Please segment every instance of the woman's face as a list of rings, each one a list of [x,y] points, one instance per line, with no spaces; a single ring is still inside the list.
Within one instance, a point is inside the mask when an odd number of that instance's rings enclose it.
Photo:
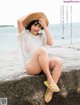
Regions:
[[[37,35],[41,29],[43,27],[41,25],[36,22],[31,26],[31,28],[30,32],[34,35]]]

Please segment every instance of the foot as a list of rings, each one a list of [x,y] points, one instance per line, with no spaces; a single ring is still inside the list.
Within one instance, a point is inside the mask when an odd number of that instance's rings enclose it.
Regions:
[[[60,91],[59,87],[55,84],[52,84],[47,81],[44,81],[44,83],[51,91],[55,92],[59,92]]]
[[[47,102],[47,103],[51,101],[53,92],[49,89],[47,88],[45,95],[45,102]]]

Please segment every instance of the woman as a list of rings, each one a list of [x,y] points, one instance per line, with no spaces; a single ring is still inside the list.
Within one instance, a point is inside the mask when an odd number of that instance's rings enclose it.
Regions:
[[[61,74],[62,68],[62,62],[61,58],[56,57],[50,58],[48,56],[45,46],[48,45],[50,46],[53,45],[53,41],[50,33],[47,27],[49,23],[47,18],[45,14],[41,12],[36,12],[38,13],[33,13],[23,17],[19,19],[18,20],[18,33],[19,31],[18,37],[22,51],[22,54],[25,61],[26,61],[25,66],[25,67],[27,74],[31,75],[35,75],[41,73],[39,72],[43,71],[47,77],[47,81],[46,81],[43,83],[47,86],[47,90],[45,94],[45,101],[48,102],[52,99],[52,96],[53,92],[59,92],[60,90],[58,86],[57,87],[57,83]],[[44,30],[44,33],[41,32],[41,30]],[[52,75],[51,73],[52,71]]]

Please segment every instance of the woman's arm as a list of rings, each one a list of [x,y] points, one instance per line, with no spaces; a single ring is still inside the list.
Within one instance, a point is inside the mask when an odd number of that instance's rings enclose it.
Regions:
[[[42,26],[44,29],[46,36],[47,40],[47,44],[51,46],[52,44],[53,46],[53,42],[50,32],[49,32],[45,22],[44,19],[41,18],[39,21],[39,22]]]
[[[19,33],[23,31],[24,28],[23,23],[24,19],[25,20],[28,15],[24,16],[18,19],[17,21],[18,29]]]
[[[45,28],[44,26],[44,30],[47,38],[47,44],[51,46],[52,44],[53,46],[53,42],[50,32],[48,30],[47,25]]]

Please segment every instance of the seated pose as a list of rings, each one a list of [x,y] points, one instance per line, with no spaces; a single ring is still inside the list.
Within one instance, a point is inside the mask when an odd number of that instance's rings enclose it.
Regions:
[[[46,48],[45,46],[47,45],[51,46],[53,45],[53,41],[50,33],[47,26],[48,26],[49,23],[47,18],[45,14],[41,12],[35,12],[37,13],[32,13],[28,15],[21,17],[23,18],[18,19],[17,23],[18,25],[18,39],[20,43],[22,53],[24,61],[24,65],[26,70],[26,73],[30,75],[36,75],[43,71],[44,74],[46,75],[47,79],[48,80],[44,81],[45,86],[47,86],[47,88],[44,98],[46,102],[49,102],[52,98],[53,91],[54,92],[59,92],[60,90],[57,84],[58,81],[61,74],[62,68],[62,59],[58,57],[54,57],[50,58],[47,53]],[[45,31],[42,31],[43,30]]]

